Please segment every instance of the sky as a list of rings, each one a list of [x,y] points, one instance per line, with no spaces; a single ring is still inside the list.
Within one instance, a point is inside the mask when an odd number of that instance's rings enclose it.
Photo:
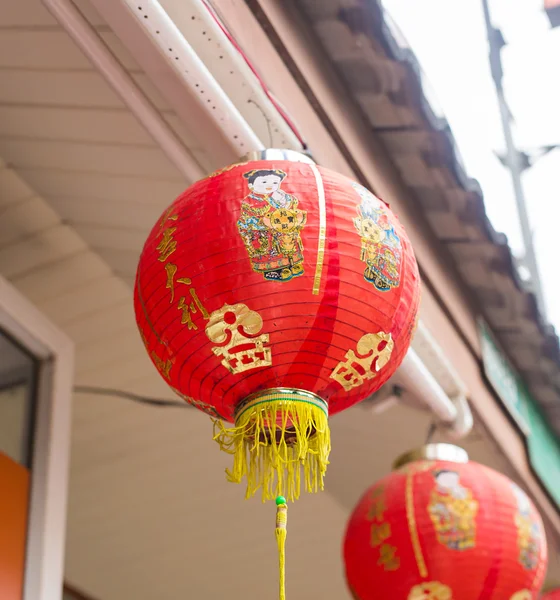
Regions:
[[[522,256],[523,244],[509,172],[501,164],[493,152],[505,150],[499,111],[488,61],[488,48],[481,0],[383,0],[383,5],[396,23],[420,62],[431,91],[430,100],[434,99],[450,124],[468,175],[477,179],[483,190],[487,213],[495,229],[506,234],[515,256]],[[536,149],[543,145],[560,143],[560,27],[552,29],[543,9],[543,0],[490,0],[490,10],[494,24],[502,30],[507,44],[502,53],[505,92],[514,120],[514,136],[518,148],[528,150]],[[541,159],[523,175],[523,183],[544,292],[548,319],[560,333],[560,150],[555,150]]]

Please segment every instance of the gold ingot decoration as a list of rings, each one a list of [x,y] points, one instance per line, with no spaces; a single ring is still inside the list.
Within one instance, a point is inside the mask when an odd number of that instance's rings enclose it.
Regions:
[[[346,392],[360,386],[368,379],[375,377],[380,370],[389,362],[394,347],[394,343],[390,333],[379,332],[375,334],[370,333],[363,336],[358,342],[356,347],[357,353],[352,350],[347,350],[345,357],[346,361],[341,361],[335,368],[330,377],[336,381],[343,387]]]
[[[226,304],[220,309],[211,313],[205,329],[206,334],[210,341],[219,345],[212,348],[215,355],[222,358],[222,365],[233,374],[237,374],[253,369],[272,365],[271,347],[265,346],[269,341],[269,334],[265,333],[259,335],[263,325],[262,317],[255,311],[251,310],[243,303],[232,305]]]

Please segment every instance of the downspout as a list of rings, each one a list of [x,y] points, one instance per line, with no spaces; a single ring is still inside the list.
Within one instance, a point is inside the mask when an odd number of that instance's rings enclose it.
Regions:
[[[449,436],[455,439],[464,438],[473,428],[473,418],[465,394],[460,392],[454,398],[450,398],[414,350],[410,349],[397,372],[399,383],[414,396],[420,400],[430,409],[440,422]]]

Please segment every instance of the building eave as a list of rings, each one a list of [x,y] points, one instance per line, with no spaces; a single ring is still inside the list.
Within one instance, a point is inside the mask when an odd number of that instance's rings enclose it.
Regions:
[[[350,3],[339,0],[304,0],[298,5],[349,92],[387,151],[414,199],[419,203],[435,235],[449,252],[465,285],[471,290],[480,311],[556,431],[560,435],[560,344],[554,329],[540,316],[535,297],[520,279],[506,236],[496,231],[487,217],[481,187],[466,172],[448,122],[429,99],[429,92],[417,59],[403,39],[397,39],[398,31],[377,0],[355,0]]]

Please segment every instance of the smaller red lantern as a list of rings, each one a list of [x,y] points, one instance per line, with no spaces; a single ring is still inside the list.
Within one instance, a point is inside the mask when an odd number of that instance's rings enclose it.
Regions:
[[[347,580],[355,600],[536,600],[544,580],[547,564],[547,548],[543,524],[533,504],[522,490],[506,477],[482,465],[469,461],[465,450],[446,444],[434,444],[398,459],[394,472],[371,487],[364,495],[355,509],[348,525],[344,547]]]
[[[547,592],[542,596],[540,600],[560,600],[560,588],[556,588]]]

